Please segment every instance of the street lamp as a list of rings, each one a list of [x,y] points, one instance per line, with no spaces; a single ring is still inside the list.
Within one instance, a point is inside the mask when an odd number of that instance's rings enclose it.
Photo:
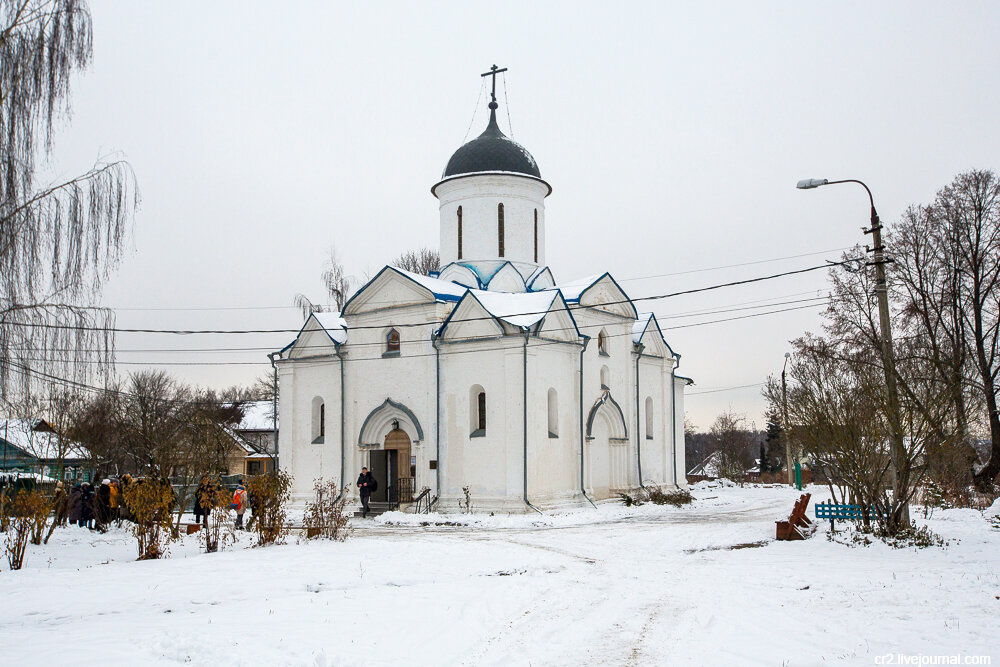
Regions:
[[[864,230],[865,234],[872,233],[874,246],[871,250],[874,256],[873,264],[876,270],[876,283],[875,290],[879,308],[881,358],[886,382],[891,439],[891,451],[893,494],[893,502],[900,521],[905,523],[909,522],[908,507],[904,504],[899,502],[901,491],[908,486],[908,480],[903,468],[905,454],[900,419],[900,407],[890,322],[885,267],[886,262],[881,234],[882,226],[874,205],[872,193],[866,184],[859,180],[849,179],[830,181],[826,179],[806,179],[798,181],[796,188],[805,190],[827,185],[846,183],[855,183],[861,185],[869,195],[871,228]]]

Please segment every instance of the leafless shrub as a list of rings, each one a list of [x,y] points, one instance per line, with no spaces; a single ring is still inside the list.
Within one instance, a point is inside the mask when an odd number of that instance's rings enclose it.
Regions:
[[[289,498],[292,478],[287,472],[279,469],[250,479],[246,486],[254,516],[252,527],[257,539],[256,546],[264,546],[280,542],[287,533],[287,516],[285,504]]]
[[[464,486],[462,489],[464,496],[464,500],[459,501],[459,508],[465,513],[471,513],[471,490],[469,486]]]
[[[22,489],[4,506],[5,516],[7,523],[5,544],[8,562],[11,570],[19,570],[23,565],[27,543],[38,533],[38,542],[32,542],[36,544],[41,542],[40,536],[52,507],[49,502],[40,491]],[[39,522],[43,528],[38,529]]]
[[[678,507],[689,504],[693,502],[693,498],[687,490],[680,489],[668,491],[664,491],[658,487],[649,487],[647,490],[649,502],[659,505],[669,505]]]
[[[307,533],[307,538],[319,537],[339,541],[347,540],[350,531],[348,514],[344,511],[347,501],[346,493],[340,495],[335,481],[324,482],[320,479],[314,482],[314,499],[306,504],[304,523]]]
[[[206,480],[204,490],[200,497],[196,494],[196,500],[199,504],[204,514],[208,517],[205,531],[205,544],[207,553],[212,553],[223,549],[227,543],[231,541],[229,533],[225,532],[224,528],[230,525],[228,508],[232,500],[232,495],[221,483],[217,476]]]
[[[140,479],[128,485],[123,494],[124,503],[128,509],[134,522],[128,525],[130,531],[136,539],[139,555],[138,560],[157,559],[166,553],[167,545],[176,538],[172,523],[172,512],[174,497],[171,487],[166,480],[154,479]]]

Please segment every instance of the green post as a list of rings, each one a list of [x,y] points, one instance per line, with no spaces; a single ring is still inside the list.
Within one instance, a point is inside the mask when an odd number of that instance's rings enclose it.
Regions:
[[[801,491],[802,489],[802,476],[801,465],[799,461],[795,461],[794,468],[795,480],[796,488]]]

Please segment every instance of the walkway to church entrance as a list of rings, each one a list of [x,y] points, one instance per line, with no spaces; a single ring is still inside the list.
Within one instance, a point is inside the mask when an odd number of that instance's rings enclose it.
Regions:
[[[378,484],[378,490],[371,496],[374,502],[386,502],[391,504],[412,502],[414,493],[415,461],[411,454],[411,440],[405,431],[396,427],[386,435],[383,449],[370,451],[370,468]]]

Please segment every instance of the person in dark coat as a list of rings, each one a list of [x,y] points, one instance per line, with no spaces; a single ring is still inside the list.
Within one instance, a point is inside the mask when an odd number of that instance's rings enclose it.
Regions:
[[[370,511],[369,502],[371,494],[377,487],[377,483],[373,476],[366,467],[363,467],[357,481],[359,491],[362,505],[362,518],[366,517],[368,512]]]
[[[106,524],[110,523],[111,517],[111,494],[110,479],[105,478],[95,495],[95,516],[98,528],[103,530]]]
[[[202,523],[207,529],[209,515],[211,514],[213,501],[218,484],[213,483],[208,475],[203,475],[195,492],[194,509],[195,523]]]
[[[68,520],[70,525],[79,525],[82,509],[82,488],[81,484],[77,483],[72,488],[69,495],[68,508]]]
[[[81,491],[81,505],[80,518],[77,524],[81,527],[93,528],[95,496],[93,488],[89,483],[84,482]]]

